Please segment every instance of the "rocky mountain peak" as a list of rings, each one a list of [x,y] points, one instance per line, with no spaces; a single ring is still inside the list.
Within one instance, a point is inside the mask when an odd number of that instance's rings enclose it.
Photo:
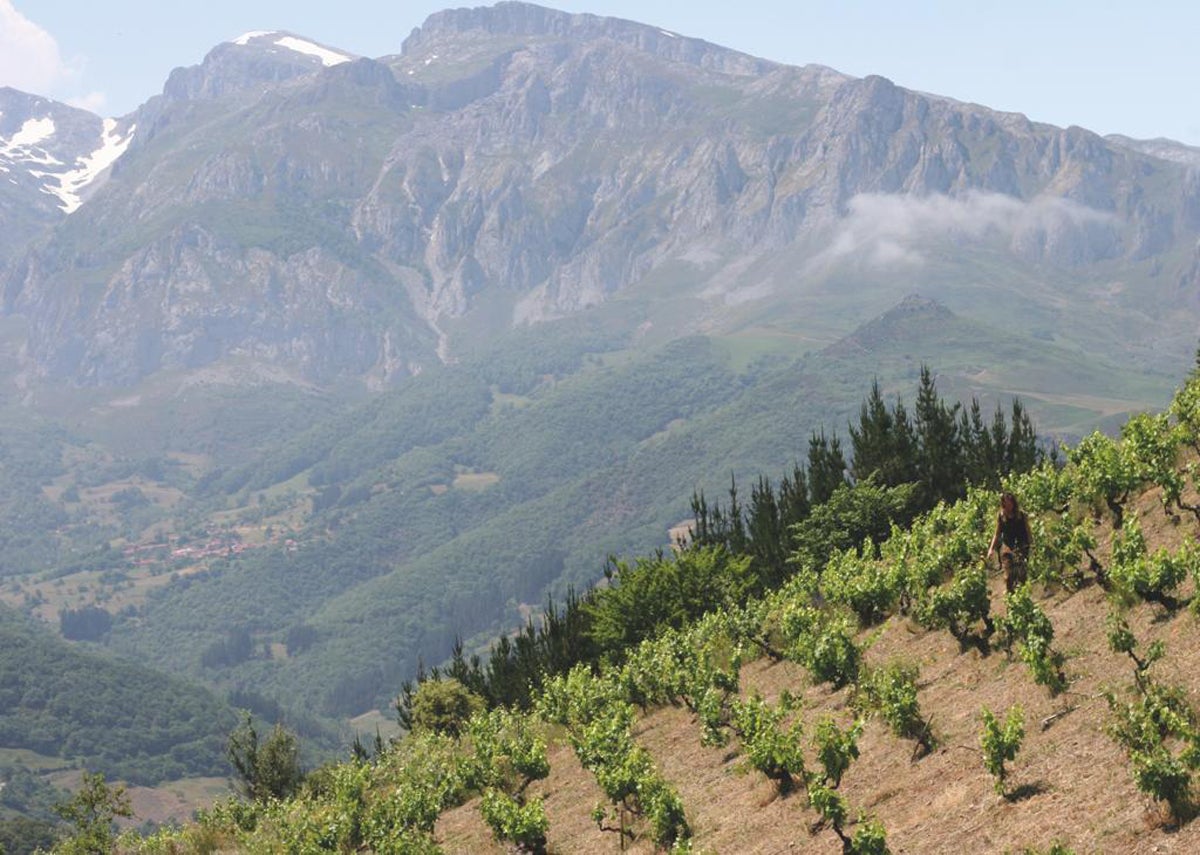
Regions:
[[[1065,287],[1082,293],[1090,271],[1106,264],[1104,301],[1079,296],[1088,310],[1126,312],[1162,340],[1161,324],[1131,295],[1140,281],[1175,282],[1182,298],[1160,286],[1149,292],[1155,305],[1194,306],[1200,267],[1191,265],[1200,215],[1200,173],[1074,128],[1062,129],[896,86],[882,77],[851,78],[817,66],[785,67],[642,24],[510,2],[434,14],[405,41],[402,55],[367,61],[282,31],[254,31],[215,48],[199,66],[173,72],[164,94],[136,114],[137,136],[103,190],[0,280],[8,311],[30,319],[29,359],[47,375],[91,383],[132,383],[164,367],[191,369],[234,354],[290,366],[310,379],[402,375],[436,359],[453,359],[465,328],[494,330],[560,317],[664,281],[688,307],[679,329],[739,323],[727,306],[760,312],[800,291],[854,296],[859,305],[881,307],[918,288],[942,297],[960,288],[1019,291],[1053,318]],[[908,299],[870,335],[915,317],[936,328],[942,307]],[[1180,313],[1171,335],[1194,338],[1193,322]],[[328,324],[341,325],[332,339],[316,333]]]
[[[163,94],[168,101],[180,101],[218,98],[246,90],[256,90],[353,60],[355,56],[286,31],[252,31],[217,46],[208,53],[200,65],[175,69],[168,78]]]
[[[1111,134],[1104,137],[1108,142],[1144,154],[1194,167],[1200,167],[1200,147],[1191,146],[1166,138],[1158,138],[1147,140],[1141,140],[1118,134]]]
[[[440,44],[474,33],[485,33],[492,36],[515,36],[533,39],[542,38],[565,39],[581,42],[606,38],[665,60],[693,65],[721,73],[755,76],[774,68],[776,64],[706,42],[659,28],[622,19],[585,14],[572,14],[524,2],[500,2],[493,6],[447,10],[433,14],[403,42],[403,55],[424,53]]]
[[[0,87],[0,162],[7,163],[22,159],[46,161],[49,157],[58,160],[74,156],[78,150],[92,142],[101,124],[101,118],[87,111],[7,87]]]

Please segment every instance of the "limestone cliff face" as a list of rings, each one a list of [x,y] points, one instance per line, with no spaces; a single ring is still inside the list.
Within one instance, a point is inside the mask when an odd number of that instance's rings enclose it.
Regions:
[[[4,308],[31,320],[30,356],[41,372],[83,383],[130,383],[164,367],[190,368],[239,354],[276,363],[312,380],[357,377],[385,383],[455,352],[446,321],[479,312],[505,312],[499,326],[560,316],[607,300],[668,265],[686,262],[688,293],[725,299],[735,271],[788,252],[821,259],[895,254],[928,233],[962,246],[982,242],[1019,264],[1071,272],[1134,270],[1172,278],[1186,295],[1197,288],[1192,248],[1200,231],[1200,177],[1185,157],[1166,158],[1147,148],[899,88],[883,78],[852,79],[822,66],[787,67],[632,22],[556,12],[522,2],[438,13],[410,35],[397,56],[327,65],[263,39],[216,48],[200,67],[173,72],[164,92],[133,117],[143,129],[101,190],[9,271]]]

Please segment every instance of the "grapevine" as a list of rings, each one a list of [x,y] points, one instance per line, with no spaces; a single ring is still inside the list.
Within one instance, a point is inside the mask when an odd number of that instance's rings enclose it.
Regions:
[[[1005,637],[1007,649],[1016,641],[1019,656],[1029,668],[1038,684],[1047,686],[1052,694],[1057,694],[1066,688],[1067,682],[1062,669],[1063,656],[1052,648],[1054,633],[1052,624],[1046,613],[1032,600],[1028,582],[1006,595],[1006,614],[998,620],[998,624]]]
[[[995,779],[994,790],[1003,797],[1006,793],[1005,783],[1007,776],[1006,762],[1014,760],[1024,738],[1024,716],[1022,708],[1017,704],[1010,708],[1002,726],[991,711],[985,707],[981,713],[983,728],[981,739],[985,768]]]
[[[990,615],[990,603],[986,572],[982,564],[974,564],[961,570],[948,585],[930,592],[917,611],[917,620],[929,629],[947,629],[962,644],[969,643],[974,635],[973,627],[983,624],[983,633],[977,639],[983,643],[994,633],[995,627]]]
[[[913,739],[917,744],[914,756],[923,756],[931,752],[936,745],[929,721],[922,717],[918,700],[916,683],[918,667],[899,664],[893,664],[880,668],[868,670],[856,685],[852,702],[859,715],[879,714],[894,734],[902,738]]]
[[[1114,532],[1110,578],[1115,594],[1126,604],[1141,600],[1157,603],[1172,611],[1181,605],[1174,595],[1175,591],[1200,564],[1200,553],[1191,542],[1185,543],[1177,553],[1173,554],[1164,549],[1157,550],[1153,555],[1148,555],[1144,536],[1137,517],[1133,515],[1126,519],[1120,531]]]

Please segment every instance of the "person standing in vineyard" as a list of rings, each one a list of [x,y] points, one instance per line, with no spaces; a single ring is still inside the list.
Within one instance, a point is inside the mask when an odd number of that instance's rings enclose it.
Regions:
[[[1001,496],[1000,511],[997,518],[996,528],[986,556],[989,560],[1000,546],[1000,565],[1004,569],[1006,590],[1011,593],[1015,588],[1026,581],[1027,573],[1027,561],[1032,538],[1027,515],[1020,509],[1015,495],[1005,491]]]

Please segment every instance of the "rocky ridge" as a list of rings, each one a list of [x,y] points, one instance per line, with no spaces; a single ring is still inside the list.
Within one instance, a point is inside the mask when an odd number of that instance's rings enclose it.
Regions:
[[[892,281],[894,271],[949,261],[970,270],[984,251],[1017,272],[962,285],[1035,301],[1050,314],[1080,299],[1093,326],[1125,328],[1130,339],[1184,348],[1199,315],[1200,173],[1183,158],[908,90],[879,77],[852,79],[822,66],[788,67],[633,22],[557,12],[523,2],[437,13],[405,40],[399,56],[327,64],[316,54],[280,48],[275,33],[217,46],[199,67],[174,71],[162,93],[129,118],[141,129],[107,184],[6,275],[4,309],[31,322],[29,355],[41,375],[84,384],[128,384],[164,368],[195,368],[232,355],[279,362],[306,379],[392,382],[462,347],[448,327],[490,314],[486,329],[554,318],[632,294],[662,270],[678,270],[673,293],[692,301],[680,329],[738,324],[735,306],[770,311],[846,275],[881,308],[912,288]],[[1105,306],[1071,288],[1097,275],[1114,282]]]

